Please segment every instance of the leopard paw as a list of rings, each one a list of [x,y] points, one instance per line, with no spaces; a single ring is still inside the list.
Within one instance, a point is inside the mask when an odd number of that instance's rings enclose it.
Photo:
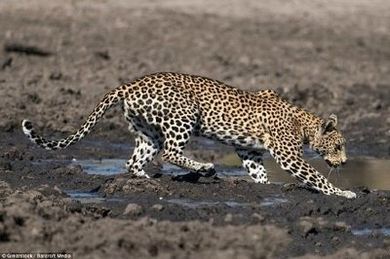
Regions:
[[[214,167],[214,164],[210,163],[205,164],[198,172],[201,173],[203,177],[210,177],[215,175],[216,173],[216,171]]]
[[[346,197],[344,198],[352,199],[357,197],[356,193],[355,193],[351,191],[342,191],[337,195],[339,196]]]

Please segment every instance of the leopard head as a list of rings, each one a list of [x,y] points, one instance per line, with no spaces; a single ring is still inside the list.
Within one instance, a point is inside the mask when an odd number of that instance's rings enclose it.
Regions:
[[[337,167],[343,164],[347,161],[345,145],[345,140],[341,132],[336,128],[337,124],[337,115],[332,114],[325,120],[321,121],[315,134],[314,138],[310,144],[312,149],[321,155],[328,164],[333,167]]]

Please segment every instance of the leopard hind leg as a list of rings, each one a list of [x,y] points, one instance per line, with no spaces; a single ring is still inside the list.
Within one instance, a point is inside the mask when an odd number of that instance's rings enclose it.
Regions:
[[[137,176],[143,177],[150,178],[148,174],[144,171],[144,167],[150,162],[152,161],[155,156],[159,153],[162,147],[162,140],[158,134],[151,134],[150,130],[147,130],[139,127],[135,128],[130,122],[129,129],[135,136],[135,147],[133,153],[130,158],[126,163],[126,167],[129,173],[131,173]]]

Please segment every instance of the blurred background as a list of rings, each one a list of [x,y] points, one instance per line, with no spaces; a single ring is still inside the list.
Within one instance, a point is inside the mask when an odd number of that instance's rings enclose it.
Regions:
[[[20,131],[19,122],[26,117],[37,123],[37,127],[51,133],[61,131],[68,133],[77,129],[105,92],[124,82],[152,72],[171,71],[201,75],[213,78],[243,89],[274,89],[293,102],[317,114],[325,116],[335,112],[339,118],[340,128],[345,132],[351,154],[385,157],[390,155],[390,0],[299,0],[278,0],[270,1],[248,0],[183,1],[177,0],[130,0],[65,0],[61,1],[43,0],[0,1],[0,130],[9,132]],[[123,116],[112,110],[94,133],[105,138],[114,132],[129,138]]]

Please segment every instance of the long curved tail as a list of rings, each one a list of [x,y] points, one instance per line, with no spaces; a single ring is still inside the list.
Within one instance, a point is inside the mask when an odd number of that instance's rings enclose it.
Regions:
[[[63,149],[79,141],[91,131],[98,121],[104,114],[107,110],[116,104],[121,100],[123,100],[125,96],[122,89],[116,88],[106,94],[98,105],[94,108],[93,112],[89,115],[87,119],[77,132],[63,139],[57,140],[47,140],[41,136],[37,134],[33,128],[32,123],[27,120],[22,120],[22,126],[24,134],[33,142],[43,148],[48,150],[52,150]]]

